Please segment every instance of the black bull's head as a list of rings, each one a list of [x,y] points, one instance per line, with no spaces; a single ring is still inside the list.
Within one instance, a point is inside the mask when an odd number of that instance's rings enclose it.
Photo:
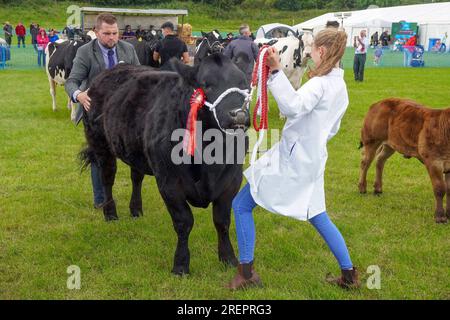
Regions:
[[[234,130],[241,129],[245,131],[249,128],[250,124],[248,105],[249,101],[248,84],[245,74],[241,71],[241,67],[231,61],[231,60],[220,53],[216,53],[207,57],[199,64],[193,67],[183,64],[177,60],[172,60],[171,65],[174,70],[179,73],[186,82],[194,88],[202,88],[206,96],[207,103],[203,108],[208,110],[211,114],[209,127],[217,128],[223,130]]]

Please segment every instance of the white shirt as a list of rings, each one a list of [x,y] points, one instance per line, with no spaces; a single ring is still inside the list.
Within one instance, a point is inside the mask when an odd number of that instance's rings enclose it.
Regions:
[[[280,142],[275,145],[245,171],[244,174],[250,185],[252,196],[257,204],[269,211],[302,220],[307,220],[326,210],[324,187],[324,172],[328,154],[326,144],[337,132],[342,118],[348,105],[348,97],[346,85],[343,78],[344,70],[335,67],[329,74],[311,79],[299,89],[295,91],[284,73],[280,71],[268,81],[269,88],[275,99],[282,114],[287,117]]]
[[[355,54],[366,54],[369,46],[369,40],[367,36],[362,38],[358,36],[356,41],[357,45],[356,49],[355,50]],[[364,46],[358,41],[360,39]]]

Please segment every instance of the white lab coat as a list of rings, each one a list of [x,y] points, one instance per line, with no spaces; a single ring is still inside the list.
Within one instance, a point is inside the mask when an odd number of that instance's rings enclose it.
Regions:
[[[250,185],[252,196],[257,204],[269,211],[301,220],[307,220],[326,210],[324,187],[324,172],[328,154],[326,144],[337,132],[342,118],[348,105],[348,97],[346,85],[343,78],[344,70],[335,67],[329,74],[311,79],[296,92],[283,72],[279,72],[269,79],[268,86],[275,99],[282,114],[287,117],[280,142],[275,145],[246,170],[244,174]]]

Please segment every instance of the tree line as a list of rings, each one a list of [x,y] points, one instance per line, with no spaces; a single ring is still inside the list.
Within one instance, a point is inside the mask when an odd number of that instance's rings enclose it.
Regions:
[[[79,3],[85,4],[103,6],[118,6],[122,7],[127,6],[148,6],[175,3],[182,5],[188,2],[192,4],[199,3],[205,5],[209,5],[226,10],[238,6],[258,8],[274,8],[287,11],[295,11],[313,9],[346,10],[352,10],[365,9],[372,5],[383,7],[416,4],[436,2],[444,2],[449,0],[429,0],[425,1],[421,0],[330,0],[239,0],[190,0],[186,1],[180,0],[86,0]],[[18,5],[25,4],[31,0],[0,0],[0,4],[9,5]],[[54,2],[65,2],[67,1],[47,0],[33,0],[33,4],[46,4]]]

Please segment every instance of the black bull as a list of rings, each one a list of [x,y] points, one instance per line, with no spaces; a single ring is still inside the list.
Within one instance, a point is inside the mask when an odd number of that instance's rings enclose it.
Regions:
[[[130,211],[133,218],[142,215],[141,185],[145,174],[155,176],[159,191],[171,216],[178,239],[172,272],[176,274],[189,273],[190,255],[188,245],[188,239],[194,221],[190,206],[206,208],[212,202],[213,219],[218,235],[218,250],[219,260],[235,266],[237,262],[229,237],[229,230],[232,200],[238,191],[242,181],[242,164],[245,153],[238,159],[238,151],[234,149],[235,161],[232,165],[227,162],[211,164],[175,164],[171,158],[171,153],[175,145],[179,145],[180,141],[171,141],[172,132],[177,129],[185,128],[190,106],[189,101],[194,88],[203,87],[209,102],[215,101],[224,91],[230,88],[246,89],[248,85],[244,74],[227,58],[218,53],[207,58],[198,66],[190,67],[171,60],[171,66],[177,72],[162,72],[143,66],[120,65],[99,75],[89,91],[92,103],[91,111],[84,113],[84,125],[88,146],[81,155],[88,161],[95,161],[101,168],[106,201],[103,211],[106,220],[118,219],[112,191],[116,170],[116,158],[120,159],[131,167],[132,193],[130,204]],[[244,104],[244,96],[237,93],[232,93],[224,98],[217,106],[217,120],[205,105],[199,112],[198,120],[202,122],[202,130],[219,127],[217,121],[223,129],[249,128],[249,116]],[[237,149],[237,139],[226,139],[224,133],[220,131],[225,141],[232,142],[231,148]],[[213,142],[201,141],[203,148]]]

